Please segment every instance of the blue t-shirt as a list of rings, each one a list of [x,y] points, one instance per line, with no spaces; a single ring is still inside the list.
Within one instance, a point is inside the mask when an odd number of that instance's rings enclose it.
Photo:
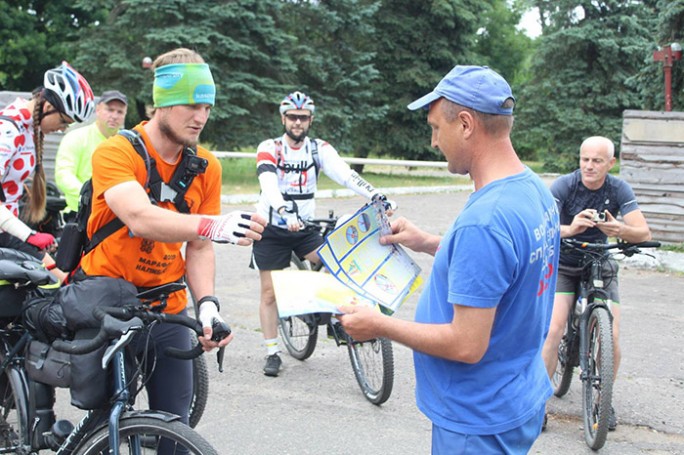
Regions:
[[[518,427],[534,416],[550,397],[552,388],[540,353],[547,333],[552,310],[559,250],[559,219],[556,205],[548,189],[532,171],[527,169],[522,173],[490,183],[472,195],[461,214],[443,238],[436,254],[431,275],[417,307],[415,321],[423,323],[450,323],[454,317],[454,304],[483,308],[497,308],[489,346],[483,358],[476,364],[457,362],[415,352],[416,392],[417,405],[434,424],[452,431],[468,434],[496,434]]]
[[[594,209],[599,212],[607,210],[615,217],[619,214],[623,216],[639,208],[634,192],[627,182],[608,174],[604,183],[598,190],[591,190],[584,186],[581,180],[581,171],[577,170],[555,180],[551,186],[551,191],[556,201],[558,207],[561,225],[570,225],[577,214],[586,209]],[[607,236],[595,226],[571,238],[581,241],[593,243],[603,243],[607,242]],[[578,266],[582,255],[579,251],[569,251],[561,255],[561,263],[572,266]]]

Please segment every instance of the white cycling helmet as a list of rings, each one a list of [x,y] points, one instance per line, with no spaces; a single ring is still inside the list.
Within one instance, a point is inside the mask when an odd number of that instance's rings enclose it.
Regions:
[[[303,93],[298,91],[295,91],[284,98],[281,103],[279,109],[280,113],[284,115],[287,111],[294,110],[309,110],[313,115],[315,108],[315,106],[313,101],[310,97]]]
[[[95,105],[93,92],[85,78],[64,61],[59,67],[51,69],[45,72],[44,77],[45,97],[59,111],[71,118],[76,122],[84,122],[93,114]]]

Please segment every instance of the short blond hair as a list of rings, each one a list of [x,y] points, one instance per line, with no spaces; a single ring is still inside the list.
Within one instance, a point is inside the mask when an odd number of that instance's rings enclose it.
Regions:
[[[152,70],[169,64],[192,63],[205,63],[204,59],[196,52],[190,49],[184,48],[178,48],[162,54],[155,59],[152,66]]]

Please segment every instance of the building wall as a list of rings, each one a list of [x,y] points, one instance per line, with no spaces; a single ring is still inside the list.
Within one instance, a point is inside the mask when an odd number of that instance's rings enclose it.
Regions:
[[[655,240],[673,243],[684,243],[684,112],[642,111],[629,110],[624,112],[620,162],[620,176],[630,183],[636,194],[640,207],[648,222]]]

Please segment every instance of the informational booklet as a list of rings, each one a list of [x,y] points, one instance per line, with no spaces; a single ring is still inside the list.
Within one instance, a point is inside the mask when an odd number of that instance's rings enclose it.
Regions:
[[[418,289],[422,283],[420,268],[398,244],[383,245],[379,243],[380,236],[392,233],[382,201],[377,201],[362,208],[335,228],[327,237],[317,253],[330,273],[312,272],[329,278],[315,277],[309,273],[303,274],[301,278],[296,278],[292,275],[302,271],[276,271],[272,272],[280,316],[324,311],[338,313],[337,306],[349,303],[369,305],[379,304],[382,311],[388,314],[394,313],[412,292]]]

